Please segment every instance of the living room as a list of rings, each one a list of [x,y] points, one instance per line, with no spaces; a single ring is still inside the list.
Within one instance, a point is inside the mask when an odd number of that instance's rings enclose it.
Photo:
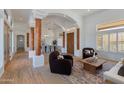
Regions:
[[[64,83],[71,84],[95,84],[124,83],[123,74],[123,60],[124,53],[123,55],[124,49],[124,34],[123,30],[124,20],[123,22],[124,16],[124,9],[73,9],[69,10],[55,9],[31,9],[20,9],[16,10],[13,9],[9,10],[4,10],[5,16],[11,16],[8,18],[13,18],[13,28],[10,24],[11,31],[10,34],[5,34],[4,40],[6,40],[4,43],[5,47],[3,47],[5,54],[0,54],[6,56],[2,64],[4,63],[1,68],[1,76],[0,83],[14,83],[18,84],[22,83],[26,84],[27,83],[31,83],[64,84]],[[36,20],[32,19],[31,12],[35,14],[32,15],[43,20]],[[5,32],[9,31],[5,22]],[[9,48],[10,45],[11,50],[9,53],[7,52]],[[28,81],[26,77],[33,77]],[[45,16],[43,19],[38,16]],[[10,40],[8,42],[8,35],[9,35]],[[1,16],[3,11],[1,10]],[[8,59],[8,55],[11,57]],[[37,30],[35,33],[35,28]]]
[[[1,92],[6,93],[12,92],[15,93],[19,92],[23,93],[53,93],[51,92],[58,93],[68,92],[75,93],[79,92],[94,93],[118,93],[116,92],[123,93],[124,73],[124,30],[124,1],[122,0],[72,0],[74,1],[66,0],[2,0],[0,3],[0,86]]]

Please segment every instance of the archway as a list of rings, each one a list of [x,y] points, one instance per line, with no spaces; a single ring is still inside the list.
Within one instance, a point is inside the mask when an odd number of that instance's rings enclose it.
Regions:
[[[67,43],[71,43],[69,42],[67,42],[67,33],[71,33],[74,32],[74,40],[73,44],[76,44],[79,39],[78,40],[76,36],[77,34],[77,30],[79,27],[76,21],[67,15],[59,13],[49,13],[47,17],[46,15],[46,18],[43,19],[43,27],[42,40],[45,40],[42,42],[46,42],[47,44],[48,46],[48,44],[52,45],[52,41],[55,40],[59,41],[58,42],[58,47],[62,49],[62,51],[67,53],[67,47],[68,49],[67,44]],[[77,49],[77,45],[74,45],[73,54],[76,49]]]

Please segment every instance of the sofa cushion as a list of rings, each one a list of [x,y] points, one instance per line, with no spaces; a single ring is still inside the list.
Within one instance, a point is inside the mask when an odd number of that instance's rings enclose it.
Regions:
[[[119,69],[118,74],[118,75],[123,76],[124,76],[124,65]]]

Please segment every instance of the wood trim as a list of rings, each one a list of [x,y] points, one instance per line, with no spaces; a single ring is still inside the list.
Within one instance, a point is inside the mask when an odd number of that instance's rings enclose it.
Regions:
[[[63,48],[65,48],[65,32],[63,32]]]
[[[36,55],[41,55],[41,27],[42,23],[41,25],[41,19],[35,19],[36,23],[35,21],[36,25],[36,30],[35,28],[36,32]]]
[[[123,26],[124,26],[124,20],[120,20],[120,21],[113,22],[102,24],[98,25],[97,28],[99,30],[107,29],[116,27]]]
[[[80,48],[80,29],[78,27],[77,32],[77,50],[81,49]]]
[[[27,33],[27,47],[29,47],[29,33]]]

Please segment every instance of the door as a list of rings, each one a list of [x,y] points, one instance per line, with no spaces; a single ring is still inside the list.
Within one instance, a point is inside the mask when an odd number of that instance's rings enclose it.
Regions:
[[[24,51],[24,35],[17,35],[17,51]]]
[[[74,54],[74,33],[67,33],[67,53],[70,54]]]

